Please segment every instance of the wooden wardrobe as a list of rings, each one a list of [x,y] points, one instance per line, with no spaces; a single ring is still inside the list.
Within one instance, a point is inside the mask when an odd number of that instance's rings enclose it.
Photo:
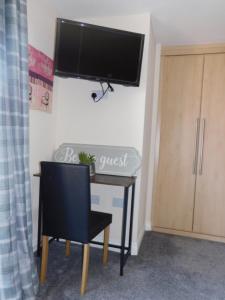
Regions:
[[[155,170],[155,175],[153,209],[153,230],[157,231],[203,238],[225,242],[225,45],[214,47],[189,47],[167,48],[162,51],[161,70],[160,97],[158,120],[158,152]]]

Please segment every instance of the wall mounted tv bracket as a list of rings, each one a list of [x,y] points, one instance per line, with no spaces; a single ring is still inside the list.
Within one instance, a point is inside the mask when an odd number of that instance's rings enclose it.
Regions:
[[[110,83],[108,82],[106,82],[107,86],[104,90],[104,88],[103,84],[105,83],[101,82],[100,83],[102,91],[102,95],[101,93],[100,98],[99,96],[98,98],[96,93],[92,93],[91,96],[93,100],[95,103],[100,101],[106,94],[108,91],[113,92],[114,92],[114,90]]]

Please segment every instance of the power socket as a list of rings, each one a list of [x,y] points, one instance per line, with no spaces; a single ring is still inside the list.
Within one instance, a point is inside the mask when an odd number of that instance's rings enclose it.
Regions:
[[[97,205],[101,204],[100,203],[100,196],[98,195],[91,195],[91,203]]]
[[[121,198],[113,197],[112,202],[112,207],[121,208],[123,208],[123,199]]]
[[[100,96],[101,98],[103,94],[102,90],[93,90],[91,95],[92,95],[93,100],[96,100],[100,98]],[[104,100],[105,99],[108,97],[108,93],[107,92],[104,96]],[[95,93],[95,97],[94,95]]]

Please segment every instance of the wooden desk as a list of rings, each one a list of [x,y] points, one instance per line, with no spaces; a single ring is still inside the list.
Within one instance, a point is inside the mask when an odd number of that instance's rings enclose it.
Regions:
[[[95,175],[91,177],[91,183],[98,184],[116,186],[124,187],[123,211],[122,221],[121,236],[121,241],[120,245],[110,244],[109,243],[109,247],[114,248],[120,249],[120,275],[123,276],[123,269],[126,263],[127,259],[131,254],[132,237],[133,223],[134,197],[135,193],[135,187],[136,177],[130,177],[110,175],[99,174],[95,174]],[[40,256],[41,250],[41,231],[42,209],[42,204],[39,196],[39,205],[38,228],[38,234],[37,251],[37,255]],[[126,237],[127,220],[128,210],[127,211],[128,205],[129,191],[130,187],[132,189],[131,200],[131,204],[129,222],[129,235],[128,246],[125,245]],[[103,245],[103,243],[101,242],[92,241],[93,244]],[[34,176],[39,177],[42,175],[40,174],[34,174]]]

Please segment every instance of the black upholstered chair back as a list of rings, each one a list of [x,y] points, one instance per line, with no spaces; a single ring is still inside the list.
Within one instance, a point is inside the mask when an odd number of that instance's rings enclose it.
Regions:
[[[41,199],[43,207],[43,235],[72,240],[84,243],[89,242],[89,228],[90,202],[90,181],[89,168],[87,165],[69,164],[53,162],[41,162],[41,178],[40,187]]]

